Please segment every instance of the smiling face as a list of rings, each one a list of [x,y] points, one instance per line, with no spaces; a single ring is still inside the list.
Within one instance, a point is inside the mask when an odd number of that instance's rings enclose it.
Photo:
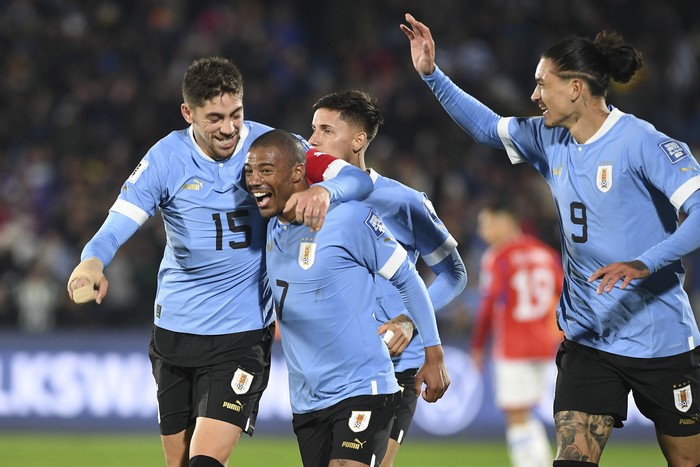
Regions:
[[[536,69],[535,76],[536,86],[531,96],[531,100],[537,104],[543,112],[546,127],[562,127],[569,128],[575,121],[575,103],[579,96],[581,91],[580,87],[582,82],[580,79],[562,79],[556,73],[556,68],[550,59],[542,58]]]
[[[248,189],[255,199],[261,214],[265,219],[281,214],[287,201],[296,190],[296,186],[301,182],[305,175],[304,163],[292,163],[290,157],[282,153],[278,147],[273,145],[259,146],[252,145],[247,155],[244,170],[245,178]]]
[[[216,160],[228,158],[232,155],[240,138],[240,130],[244,120],[243,111],[242,96],[229,93],[225,93],[205,102],[204,106],[198,107],[185,103],[181,104],[181,112],[186,121],[192,125],[194,137],[198,145],[206,155]]]

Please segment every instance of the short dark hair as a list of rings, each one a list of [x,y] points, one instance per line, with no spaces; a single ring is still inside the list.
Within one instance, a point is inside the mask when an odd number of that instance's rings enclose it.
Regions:
[[[496,214],[505,214],[517,220],[520,220],[520,210],[516,200],[514,197],[507,194],[501,194],[499,195],[494,195],[486,198],[482,205],[481,210]]]
[[[542,53],[541,57],[551,60],[558,70],[557,76],[565,79],[579,77],[588,83],[592,95],[605,97],[611,80],[621,83],[628,83],[634,75],[642,66],[642,54],[631,46],[626,44],[620,34],[613,32],[602,31],[598,33],[593,41],[589,39],[577,36],[570,36],[558,42],[547,49]]]
[[[243,78],[238,68],[228,59],[216,56],[194,60],[185,73],[182,84],[182,93],[184,101],[188,104],[197,107],[201,107],[208,101],[218,96],[229,94],[243,96]]]
[[[350,91],[339,92],[328,94],[317,101],[311,108],[315,111],[321,108],[334,110],[339,112],[340,118],[348,122],[359,125],[367,134],[368,141],[372,141],[376,136],[379,128],[383,123],[383,117],[376,99],[365,92],[357,90],[348,90]]]
[[[299,163],[305,164],[306,160],[306,152],[300,140],[290,132],[279,129],[273,129],[263,134],[254,140],[250,146],[250,150],[260,147],[274,147],[278,149],[281,155],[285,157],[289,163],[290,167]]]

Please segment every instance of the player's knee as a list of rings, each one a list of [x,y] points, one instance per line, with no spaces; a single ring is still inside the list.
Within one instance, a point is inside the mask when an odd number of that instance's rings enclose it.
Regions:
[[[217,460],[211,457],[203,455],[198,455],[190,459],[189,463],[189,467],[223,467],[223,465]]]
[[[598,465],[597,463],[585,462],[586,461],[564,460],[555,460],[553,463],[553,467],[597,467]]]

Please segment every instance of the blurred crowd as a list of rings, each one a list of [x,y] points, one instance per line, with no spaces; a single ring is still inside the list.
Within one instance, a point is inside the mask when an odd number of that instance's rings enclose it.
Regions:
[[[59,328],[149,327],[157,272],[164,245],[163,223],[156,215],[121,249],[107,271],[111,288],[102,306],[70,304],[64,287],[85,243],[101,225],[122,184],[151,145],[171,131],[187,126],[179,113],[181,77],[193,58],[219,54],[230,58],[241,68],[246,84],[245,117],[309,137],[312,103],[327,92],[349,89],[368,90],[384,106],[385,124],[368,151],[368,162],[381,173],[427,193],[458,243],[469,272],[469,284],[460,298],[438,316],[443,336],[467,336],[477,299],[478,267],[484,245],[475,235],[475,215],[482,201],[492,193],[513,192],[526,215],[527,229],[558,248],[557,215],[547,187],[533,168],[511,165],[504,153],[477,145],[451,121],[413,69],[406,39],[397,26],[408,11],[430,27],[438,46],[437,63],[458,84],[502,115],[530,115],[539,111],[528,99],[534,87],[533,74],[541,51],[558,38],[572,33],[592,37],[601,29],[616,30],[644,54],[645,65],[636,82],[613,88],[608,102],[649,121],[664,132],[689,144],[697,157],[700,153],[700,3],[692,0],[580,0],[572,3],[555,0],[396,0],[312,1],[232,0],[226,1],[146,0],[135,2],[111,0],[4,0],[0,2],[0,102],[4,111],[0,113],[0,327],[37,333]],[[685,259],[687,288],[700,312],[700,259],[697,253]],[[420,269],[429,283],[429,270]]]

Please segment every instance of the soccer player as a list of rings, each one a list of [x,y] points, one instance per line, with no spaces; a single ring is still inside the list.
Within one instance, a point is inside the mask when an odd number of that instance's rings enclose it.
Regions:
[[[365,152],[384,120],[375,99],[363,91],[352,90],[326,95],[313,104],[312,136],[308,140],[316,149],[344,160],[369,173],[374,183],[374,190],[363,201],[370,204],[415,264],[420,255],[436,276],[427,291],[436,312],[453,300],[465,288],[467,276],[464,264],[457,250],[457,243],[444,226],[426,195],[378,173],[366,165]],[[397,290],[388,280],[377,277],[377,306],[374,313],[381,324],[379,333],[391,332],[394,336],[388,342],[398,382],[402,389],[402,399],[393,423],[386,455],[381,463],[381,467],[390,467],[407,432],[415,412],[417,400],[413,391],[417,371],[423,361],[423,347],[419,337],[413,337],[413,324],[407,316],[406,308]]]
[[[683,286],[682,257],[700,247],[700,167],[687,145],[658,131],[650,124],[605,103],[610,81],[628,83],[642,64],[641,54],[615,33],[601,32],[593,40],[571,35],[544,50],[535,71],[535,88],[531,96],[543,115],[529,118],[502,117],[456,86],[435,64],[435,45],[429,29],[408,14],[401,28],[409,40],[414,66],[451,117],[477,142],[504,149],[513,163],[528,162],[548,181],[559,215],[565,280],[557,314],[565,339],[556,356],[558,371],[554,408],[557,448],[555,466],[596,466],[613,427],[621,427],[627,415],[627,402],[630,389],[642,414],[654,422],[659,445],[670,466],[697,466],[700,462],[700,333]],[[679,226],[678,211],[688,214]]]
[[[380,275],[397,287],[411,318],[421,333],[425,352],[424,364],[418,372],[413,389],[418,396],[424,382],[423,398],[430,402],[438,401],[449,385],[433,309],[426,289],[407,253],[368,204],[353,202],[331,204],[322,230],[314,232],[283,212],[287,199],[297,191],[306,189],[304,150],[299,141],[286,131],[274,130],[261,136],[253,143],[246,158],[245,171],[247,186],[256,199],[263,217],[269,218],[266,257],[267,268],[273,292],[284,352],[289,372],[289,384],[294,426],[304,466],[377,466],[384,455],[395,410],[401,396],[388,349],[377,334],[377,324],[373,315],[376,305],[374,275]]]
[[[506,439],[512,467],[546,467],[552,465],[552,453],[544,426],[531,412],[546,393],[549,373],[557,347],[563,338],[556,326],[555,309],[561,292],[563,276],[560,256],[555,250],[533,236],[523,233],[517,209],[512,198],[500,196],[486,202],[478,214],[478,233],[489,246],[482,258],[480,278],[481,299],[471,343],[471,354],[478,367],[482,369],[485,344],[490,340],[493,359],[495,402],[504,413],[506,420]]]
[[[166,245],[159,272],[150,354],[157,391],[159,423],[166,465],[204,467],[225,465],[242,432],[252,436],[259,400],[268,382],[271,347],[274,333],[272,296],[263,261],[266,220],[261,217],[254,200],[245,187],[242,165],[251,142],[271,127],[243,119],[243,78],[235,65],[227,59],[216,57],[194,60],[183,77],[181,112],[189,128],[168,134],[149,150],[125,183],[104,224],[82,251],[81,261],[68,280],[68,294],[77,304],[93,300],[100,304],[107,294],[108,282],[103,273],[118,249],[159,209],[166,229]],[[347,162],[309,152],[308,174],[313,181],[336,177],[297,194],[287,206],[291,217],[309,224],[313,230],[321,227],[330,200],[364,197],[371,189],[371,179]]]

